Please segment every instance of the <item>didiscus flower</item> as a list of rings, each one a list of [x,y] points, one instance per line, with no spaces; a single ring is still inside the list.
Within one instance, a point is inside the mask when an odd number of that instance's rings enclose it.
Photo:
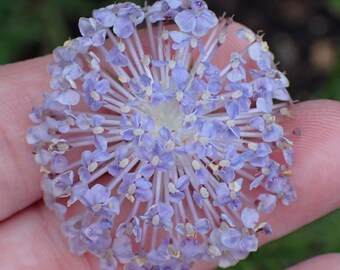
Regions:
[[[292,143],[280,123],[289,116],[290,97],[286,89],[289,83],[284,74],[277,69],[272,55],[262,37],[245,28],[238,30],[237,37],[249,45],[241,51],[232,52],[222,69],[216,66],[216,52],[224,48],[228,40],[228,29],[233,23],[232,19],[217,18],[203,0],[164,0],[143,8],[131,3],[114,4],[94,11],[92,18],[79,19],[80,36],[53,50],[54,62],[49,65],[52,91],[45,94],[43,103],[33,108],[29,118],[36,124],[27,131],[27,143],[34,145],[34,157],[44,173],[42,184],[45,202],[63,221],[62,229],[73,253],[80,255],[88,252],[98,257],[102,270],[115,269],[122,263],[128,269],[189,269],[196,260],[219,260],[221,266],[231,266],[258,248],[258,233],[271,233],[271,229],[262,215],[273,211],[279,200],[286,205],[294,201],[296,196],[288,178],[293,160]],[[149,44],[144,46],[136,27],[146,21],[147,28],[143,33]]]

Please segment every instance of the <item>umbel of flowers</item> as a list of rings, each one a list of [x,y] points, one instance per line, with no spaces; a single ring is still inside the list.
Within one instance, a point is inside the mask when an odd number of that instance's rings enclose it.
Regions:
[[[132,3],[115,4],[93,11],[93,18],[80,18],[79,25],[81,36],[67,42],[53,51],[54,62],[49,65],[52,91],[45,94],[43,103],[33,108],[30,117],[34,124],[27,132],[27,142],[33,145],[35,159],[44,174],[42,185],[45,203],[63,221],[62,230],[68,239],[71,252],[80,255],[88,252],[98,257],[102,270],[115,269],[122,263],[128,269],[189,269],[197,260],[218,260],[221,266],[231,266],[258,248],[258,233],[271,233],[271,228],[263,219],[262,215],[273,211],[277,203],[290,204],[297,197],[287,178],[290,174],[289,167],[293,161],[292,143],[279,123],[289,115],[290,96],[286,90],[289,83],[284,74],[277,69],[267,45],[260,36],[247,29],[238,30],[237,36],[249,45],[241,51],[232,52],[222,69],[214,65],[216,52],[228,41],[227,29],[233,23],[231,19],[217,18],[204,1],[190,0],[164,0],[143,8]],[[145,22],[145,32],[137,32],[136,27]]]

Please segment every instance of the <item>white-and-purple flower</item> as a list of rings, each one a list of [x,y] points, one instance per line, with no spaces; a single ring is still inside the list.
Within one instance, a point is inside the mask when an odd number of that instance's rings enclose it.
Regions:
[[[293,162],[293,144],[286,136],[290,134],[280,124],[289,114],[290,98],[286,88],[289,84],[284,74],[277,69],[266,42],[248,29],[240,29],[236,37],[249,44],[243,50],[233,52],[224,61],[224,67],[216,66],[216,52],[227,47],[229,28],[234,26],[231,19],[217,18],[202,0],[163,0],[143,8],[131,3],[114,4],[94,11],[93,18],[80,18],[79,25],[81,36],[68,41],[53,52],[54,62],[49,65],[52,92],[45,94],[43,103],[33,108],[30,117],[34,124],[27,132],[27,143],[34,145],[35,159],[45,174],[42,186],[46,205],[65,221],[62,226],[72,252],[79,255],[89,252],[98,257],[101,270],[112,270],[123,264],[128,269],[189,269],[195,261],[218,259],[222,267],[233,265],[257,249],[259,232],[271,233],[271,228],[261,215],[272,212],[280,201],[286,206],[297,198],[289,180],[289,167]],[[145,21],[147,28],[142,35],[136,28]],[[174,21],[178,28],[169,27],[169,21]]]

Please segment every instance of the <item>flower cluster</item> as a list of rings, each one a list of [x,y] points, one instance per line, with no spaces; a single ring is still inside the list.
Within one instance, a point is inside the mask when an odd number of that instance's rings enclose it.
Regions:
[[[248,45],[241,51],[233,52],[223,68],[216,67],[216,53],[228,40],[228,29],[233,23],[231,19],[217,18],[203,0],[164,0],[143,8],[131,3],[114,4],[94,11],[92,18],[79,19],[80,36],[53,50],[54,62],[49,65],[52,91],[45,94],[43,103],[33,108],[29,118],[36,124],[27,131],[27,143],[34,145],[34,157],[44,175],[42,185],[45,203],[64,221],[62,228],[72,252],[79,255],[89,252],[98,257],[103,270],[116,269],[120,263],[128,269],[189,269],[195,261],[218,259],[222,267],[230,266],[257,249],[259,232],[271,233],[270,225],[263,221],[262,215],[273,211],[279,200],[286,206],[295,200],[296,195],[289,182],[289,166],[293,161],[292,143],[279,123],[289,116],[290,97],[286,89],[289,83],[284,74],[277,69],[267,45],[260,36],[247,29],[239,29],[236,35]],[[141,39],[136,27],[144,22],[148,25],[143,34],[147,39]]]

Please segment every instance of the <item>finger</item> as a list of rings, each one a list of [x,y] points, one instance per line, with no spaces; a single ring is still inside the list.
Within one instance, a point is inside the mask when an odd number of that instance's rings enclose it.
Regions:
[[[67,269],[82,269],[87,270],[94,269],[98,269],[98,264],[93,256],[86,256],[74,257],[68,250],[66,240],[61,234],[59,226],[59,222],[53,214],[45,208],[43,204],[39,203],[32,206],[27,210],[18,214],[14,217],[5,221],[0,224],[1,237],[0,246],[1,254],[0,252],[1,269],[6,270],[19,270],[30,269],[43,270],[48,269],[52,270]]]
[[[325,254],[327,255],[323,255],[310,259],[292,267],[291,267],[286,270],[308,270],[313,269],[334,270],[338,270],[340,266],[340,254]]]
[[[340,142],[339,136],[340,130],[340,103],[333,101],[325,101],[312,101],[300,103],[293,107],[293,113],[294,119],[286,123],[287,130],[297,128],[301,129],[301,136],[295,136],[292,138],[294,142],[295,162],[292,168],[293,173],[292,184],[296,190],[298,195],[298,200],[288,207],[281,205],[270,215],[263,217],[273,226],[274,232],[271,237],[264,236],[264,241],[270,241],[279,237],[332,211],[340,207],[340,184],[339,180],[340,170],[339,162],[340,158],[340,152],[338,146]]]
[[[33,148],[25,143],[25,135],[26,131],[32,124],[28,118],[28,114],[33,106],[39,103],[42,99],[42,94],[49,89],[49,82],[50,78],[47,72],[47,64],[52,61],[51,55],[45,57],[0,67],[0,78],[2,78],[1,85],[0,94],[2,98],[2,105],[0,108],[0,130],[1,134],[0,141],[1,152],[0,159],[0,197],[3,203],[0,204],[0,221],[37,200],[41,197],[40,185],[39,184],[41,177],[38,165],[35,164],[31,153]],[[231,52],[237,50],[242,50],[246,45],[237,38],[235,33],[241,26],[235,23],[230,26],[227,33],[228,38],[226,43],[220,47],[215,58],[224,63],[227,63]],[[144,38],[142,40],[146,52],[149,45],[147,35],[139,35]]]
[[[324,101],[312,101],[295,105],[294,111],[296,117],[288,124],[293,127],[299,127],[304,135],[295,139],[296,163],[292,180],[293,186],[298,190],[299,200],[289,207],[279,207],[277,213],[267,217],[274,229],[273,239],[288,233],[292,230],[315,219],[339,206],[339,183],[335,180],[340,173],[340,169],[333,160],[340,160],[340,155],[333,145],[338,145],[339,141],[337,135],[340,131],[340,106],[338,102]],[[52,257],[55,263],[63,264],[62,259],[54,254],[64,254],[66,247],[61,243],[63,238],[59,230],[60,225],[51,212],[45,209],[42,205],[38,205],[3,222],[0,227],[0,249],[4,258],[21,250],[22,242],[18,239],[22,238],[26,246],[36,247],[29,252],[30,257],[38,267],[42,249],[48,253],[46,257]],[[203,268],[199,261],[195,269],[210,269],[215,265],[206,263]],[[20,265],[20,255],[14,263]],[[6,259],[7,266],[11,264],[11,260]],[[39,236],[37,240],[35,236]]]
[[[17,211],[30,204],[42,195],[38,183],[41,177],[38,168],[35,164],[31,153],[33,148],[25,142],[25,136],[27,128],[31,125],[28,115],[33,105],[42,100],[42,93],[49,88],[49,81],[47,75],[47,65],[51,60],[51,56],[47,56],[32,60],[0,67],[0,75],[1,81],[0,94],[2,101],[0,109],[0,177],[0,221]]]

